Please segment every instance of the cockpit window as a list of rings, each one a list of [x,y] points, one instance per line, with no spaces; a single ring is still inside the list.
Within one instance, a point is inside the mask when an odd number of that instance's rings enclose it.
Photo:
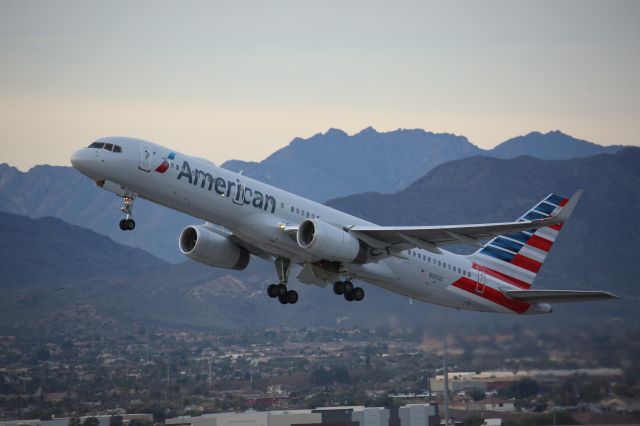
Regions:
[[[117,153],[121,153],[122,152],[122,148],[121,146],[109,143],[97,142],[93,142],[95,143],[90,144],[88,148],[104,149],[110,151]]]

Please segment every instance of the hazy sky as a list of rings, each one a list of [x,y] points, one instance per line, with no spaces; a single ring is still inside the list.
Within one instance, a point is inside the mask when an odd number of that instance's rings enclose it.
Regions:
[[[103,135],[127,135],[148,139],[219,163],[228,159],[260,160],[296,136],[307,137],[335,126],[352,134],[370,125],[383,132],[399,128],[417,128],[465,135],[475,144],[489,148],[510,137],[534,130],[558,130],[601,144],[640,144],[640,1],[470,1],[466,2],[388,1],[106,1],[0,1],[0,160],[24,169],[42,163],[67,165],[72,151]]]

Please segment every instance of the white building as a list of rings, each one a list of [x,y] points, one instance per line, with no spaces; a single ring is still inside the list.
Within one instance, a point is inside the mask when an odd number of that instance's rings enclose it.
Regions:
[[[422,404],[408,404],[399,408],[399,417],[401,426],[427,426],[430,424],[429,417],[438,415],[438,405]]]

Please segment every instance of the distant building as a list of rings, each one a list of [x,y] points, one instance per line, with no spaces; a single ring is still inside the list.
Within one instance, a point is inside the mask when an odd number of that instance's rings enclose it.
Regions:
[[[424,404],[408,404],[399,408],[400,426],[434,426],[440,424],[438,405]]]
[[[167,425],[182,426],[437,426],[440,420],[438,414],[438,406],[427,404],[411,404],[399,408],[395,407],[391,410],[380,407],[351,406],[347,407],[321,407],[311,410],[291,410],[259,412],[254,410],[241,413],[226,413],[208,414],[200,416],[181,416],[165,420]]]
[[[63,418],[58,418],[50,420],[28,419],[30,420],[18,420],[0,421],[0,426],[68,426],[70,418],[67,417]],[[150,414],[124,414],[120,416],[125,423],[134,419],[153,423],[153,416]],[[97,415],[95,416],[83,416],[79,417],[81,424],[86,419],[90,417],[96,417],[99,422],[99,426],[109,426],[112,415]]]

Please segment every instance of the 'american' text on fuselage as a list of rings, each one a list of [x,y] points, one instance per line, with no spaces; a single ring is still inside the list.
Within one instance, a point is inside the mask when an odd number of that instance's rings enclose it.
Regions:
[[[250,205],[253,207],[274,213],[277,201],[274,197],[243,185],[237,178],[236,181],[226,180],[220,177],[215,177],[210,173],[197,169],[192,169],[187,161],[183,161],[183,165],[176,179],[186,178],[192,185],[197,186],[200,182],[200,187],[209,191],[214,190],[217,194],[231,198],[234,203],[238,205]]]

